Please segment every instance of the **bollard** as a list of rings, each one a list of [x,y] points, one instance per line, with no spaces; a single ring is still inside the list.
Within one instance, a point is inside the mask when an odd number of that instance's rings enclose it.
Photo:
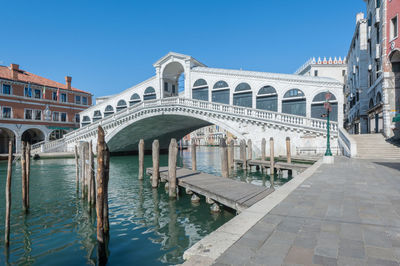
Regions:
[[[152,186],[153,188],[157,188],[159,183],[159,142],[157,139],[153,141],[152,146],[152,156],[153,164],[152,181]]]
[[[140,139],[138,148],[139,154],[139,177],[138,175],[139,180],[141,180],[143,179],[144,171],[144,140],[142,139]]]
[[[197,164],[196,151],[197,147],[196,149],[196,144],[194,139],[192,139],[191,144],[191,153],[192,169],[193,171],[197,171]]]
[[[21,179],[22,187],[22,200],[23,210],[26,211],[27,211],[26,198],[26,145],[25,141],[22,141],[21,160],[21,175],[22,181]]]
[[[169,188],[168,186],[169,197],[175,198],[177,196],[176,193],[176,173],[177,155],[178,151],[176,139],[172,138],[169,147],[168,174],[168,178]]]
[[[76,191],[79,192],[79,163],[78,148],[76,144],[74,148],[75,156],[76,172]]]
[[[288,137],[286,138],[286,142],[287,158],[287,163],[291,163],[291,150],[290,141],[290,137]]]
[[[231,172],[231,171],[234,167],[234,140],[231,139],[228,143],[229,143],[228,146],[228,168],[230,172]]]
[[[264,161],[265,161],[266,155],[266,139],[264,138],[262,138],[261,145],[261,160]]]
[[[5,246],[7,247],[9,246],[10,228],[10,224],[11,204],[11,191],[12,171],[12,147],[13,149],[12,141],[9,141],[8,160],[7,176],[6,187],[6,206],[5,227]]]
[[[227,178],[229,177],[228,160],[228,154],[226,142],[224,138],[221,138],[219,143],[221,160],[221,171],[222,177],[226,177]]]
[[[270,175],[273,176],[275,171],[274,166],[274,140],[271,136],[270,141]]]
[[[248,160],[252,160],[253,153],[252,150],[252,142],[250,138],[247,143],[248,153]]]

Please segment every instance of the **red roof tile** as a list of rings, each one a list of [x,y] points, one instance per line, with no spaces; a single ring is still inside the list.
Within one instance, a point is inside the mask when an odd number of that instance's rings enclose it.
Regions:
[[[66,84],[64,84],[45,78],[28,72],[20,69],[16,71],[18,71],[18,80],[15,81],[17,81],[35,84],[45,86],[64,89],[67,90]],[[5,66],[0,66],[0,78],[8,79],[9,80],[13,80],[11,76],[11,71],[9,67]],[[91,93],[75,88],[71,88],[72,92],[73,91],[84,93],[91,94]]]

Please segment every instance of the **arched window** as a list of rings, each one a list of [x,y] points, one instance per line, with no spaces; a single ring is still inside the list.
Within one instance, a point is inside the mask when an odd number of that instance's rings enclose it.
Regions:
[[[251,108],[252,106],[252,93],[250,85],[246,83],[240,83],[235,89],[235,91],[233,97],[233,105],[247,107]]]
[[[278,97],[275,88],[274,88],[270,86],[263,86],[258,92],[256,100],[256,108],[258,109],[272,111],[277,111],[278,99]]]
[[[230,89],[228,85],[225,81],[219,81],[214,84],[212,94],[212,102],[222,103],[225,104],[229,104],[230,93]]]
[[[374,102],[372,98],[371,98],[369,102],[369,109],[370,109],[374,107]]]
[[[93,122],[97,121],[98,120],[102,119],[102,115],[100,110],[95,110],[93,113]]]
[[[381,93],[379,92],[378,91],[376,98],[376,104],[377,104],[381,103],[382,99]]]
[[[152,87],[148,87],[144,92],[144,94],[143,99],[145,100],[149,100],[156,99],[156,93],[154,88]]]
[[[302,116],[306,116],[306,101],[304,93],[301,90],[297,89],[292,89],[288,91],[287,91],[284,96],[282,100],[282,112],[284,113]]]
[[[311,116],[312,118],[323,119],[323,115],[327,114],[325,107],[324,109],[324,104],[326,100],[326,92],[321,92],[314,97],[311,106]],[[330,113],[330,120],[333,121],[337,121],[338,117],[338,103],[336,97],[331,92],[331,97],[329,101],[332,107],[332,111]]]
[[[130,98],[129,105],[132,106],[140,102],[141,100],[140,101],[140,96],[136,93],[134,93]]]
[[[107,105],[107,107],[105,109],[104,113],[104,117],[106,117],[112,115],[114,113],[114,109],[111,105]]]
[[[118,101],[117,106],[116,108],[117,112],[122,110],[126,108],[127,108],[127,104],[126,101],[121,99],[121,100]]]
[[[89,116],[83,116],[82,122],[82,126],[85,126],[90,124],[91,122],[91,120]]]
[[[208,101],[208,86],[207,82],[203,79],[198,79],[194,84],[192,90],[192,98],[195,99],[199,100]]]

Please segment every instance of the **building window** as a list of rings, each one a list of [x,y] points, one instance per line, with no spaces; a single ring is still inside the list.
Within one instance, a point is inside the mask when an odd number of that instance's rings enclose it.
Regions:
[[[35,89],[34,92],[34,98],[39,99],[41,99],[41,90],[39,89]]]
[[[76,123],[80,123],[80,115],[79,114],[75,114],[75,121]]]
[[[11,109],[12,111],[11,107],[3,107],[2,110],[2,117],[5,118],[11,118]]]
[[[398,16],[395,17],[391,19],[390,28],[390,38],[391,40],[397,38],[398,36]]]
[[[34,113],[34,119],[37,120],[41,120],[42,116],[42,111],[40,110],[35,110]]]
[[[57,101],[58,100],[57,96],[57,92],[52,92],[52,100]]]
[[[87,97],[82,97],[82,104],[84,105],[88,105]]]
[[[381,0],[376,0],[376,8],[380,8],[381,4]]]
[[[81,96],[77,95],[75,97],[75,103],[77,104],[81,104]]]
[[[10,95],[11,93],[11,86],[7,84],[3,84],[3,91],[2,89],[3,94],[7,94]]]
[[[346,73],[346,70],[342,70],[342,76],[344,77]]]
[[[32,110],[30,109],[25,109],[25,119],[32,120]]]
[[[63,113],[65,112],[61,113],[61,122],[67,122],[67,113]]]
[[[164,91],[167,92],[168,92],[168,83],[166,82],[164,82]]]
[[[318,76],[318,70],[315,70],[314,72],[314,76]]]
[[[380,43],[380,31],[379,24],[376,28],[376,35],[377,37],[376,42],[379,43]]]
[[[53,115],[53,121],[59,121],[59,112],[55,112],[54,110]]]
[[[67,97],[66,93],[61,93],[61,102],[67,102]]]
[[[32,97],[32,90],[30,86],[26,87],[25,86],[24,92],[24,96],[27,97]]]

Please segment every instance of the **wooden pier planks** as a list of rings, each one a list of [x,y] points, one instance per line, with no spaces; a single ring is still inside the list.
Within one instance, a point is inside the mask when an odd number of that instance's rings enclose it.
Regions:
[[[305,164],[301,164],[282,162],[275,162],[275,167],[276,169],[287,170],[295,170],[299,172],[302,172],[312,165]],[[247,160],[247,165],[250,166],[258,166],[266,168],[270,168],[270,161],[268,160],[263,161],[261,160]],[[235,159],[235,164],[239,165],[243,165],[243,161],[239,159],[237,159],[236,161]]]
[[[222,204],[238,211],[241,211],[251,206],[274,191],[264,187],[242,182],[228,178],[225,178],[184,168],[177,168],[177,173],[178,185],[203,196],[208,197]],[[164,180],[168,180],[168,167],[160,167],[160,178]],[[152,174],[152,168],[147,168],[146,173],[150,175]]]

